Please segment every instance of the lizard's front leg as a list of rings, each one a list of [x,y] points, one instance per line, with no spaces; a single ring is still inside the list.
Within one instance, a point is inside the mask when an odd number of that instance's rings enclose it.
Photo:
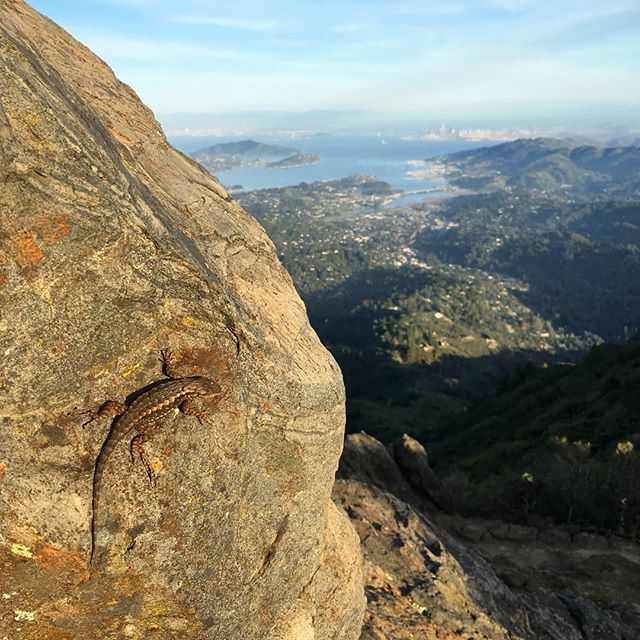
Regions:
[[[119,416],[126,412],[128,407],[125,404],[109,400],[105,402],[95,411],[86,411],[84,415],[89,415],[88,420],[81,425],[84,427],[93,422],[106,417],[112,417]]]
[[[208,419],[208,415],[205,410],[203,403],[197,398],[187,398],[180,406],[181,412],[185,415],[196,417],[201,425],[205,422],[211,424]]]

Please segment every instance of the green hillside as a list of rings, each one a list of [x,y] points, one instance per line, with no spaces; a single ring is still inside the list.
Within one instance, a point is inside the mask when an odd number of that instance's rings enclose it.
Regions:
[[[429,444],[431,459],[441,477],[465,477],[471,482],[465,506],[469,511],[495,515],[506,513],[515,518],[550,517],[559,522],[576,521],[597,526],[636,531],[640,520],[640,334],[624,345],[601,345],[594,347],[580,364],[544,368],[524,367],[503,391],[452,420],[435,434]]]
[[[192,153],[192,157],[196,158],[201,155],[216,156],[240,156],[253,159],[270,157],[275,156],[290,156],[298,151],[293,148],[266,144],[257,142],[253,140],[244,140],[240,141],[216,144],[198,150]]]
[[[640,271],[640,204],[628,201],[576,200],[500,192],[454,198],[442,204],[440,211],[451,227],[438,233],[426,230],[417,236],[415,244],[418,254],[428,261],[435,259],[470,269],[478,269],[518,280],[528,285],[518,296],[523,303],[556,326],[575,334],[592,333],[612,342],[629,338],[629,332],[640,327],[640,279],[628,276]]]
[[[220,143],[200,149],[188,155],[212,172],[225,171],[237,167],[259,167],[286,168],[300,166],[317,162],[319,157],[309,154],[304,154],[294,148],[266,144],[250,140],[243,140],[234,142]]]

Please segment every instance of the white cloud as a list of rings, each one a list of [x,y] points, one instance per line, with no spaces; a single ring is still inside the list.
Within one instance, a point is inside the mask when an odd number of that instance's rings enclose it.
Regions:
[[[638,0],[499,0],[321,0],[313,3],[296,0],[180,0],[93,0],[104,6],[93,22],[68,8],[59,15],[74,34],[102,56],[155,107],[165,112],[177,110],[226,110],[260,108],[362,107],[373,104],[387,108],[425,109],[431,106],[466,109],[472,102],[503,105],[504,114],[518,101],[524,105],[540,100],[561,104],[608,98],[627,104],[637,104],[640,87],[635,81],[640,47],[632,34],[640,19]],[[39,7],[52,0],[33,0]]]

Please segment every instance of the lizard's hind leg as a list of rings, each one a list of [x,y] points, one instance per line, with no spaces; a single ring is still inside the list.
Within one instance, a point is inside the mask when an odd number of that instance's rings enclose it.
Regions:
[[[146,439],[146,434],[141,433],[132,438],[130,445],[130,454],[132,463],[134,462],[136,453],[139,455],[140,459],[144,466],[151,488],[156,487],[156,481],[154,472],[148,460],[147,454],[144,450],[143,445]]]

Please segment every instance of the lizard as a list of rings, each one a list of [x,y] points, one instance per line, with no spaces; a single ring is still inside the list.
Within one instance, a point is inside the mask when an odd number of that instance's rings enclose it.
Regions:
[[[146,458],[142,445],[148,437],[148,432],[180,409],[184,415],[193,415],[202,423],[205,414],[199,407],[197,401],[199,397],[220,395],[221,387],[211,379],[202,376],[184,377],[176,377],[172,367],[173,355],[164,349],[161,353],[164,371],[168,379],[159,381],[142,390],[136,397],[127,404],[107,401],[86,421],[85,425],[107,416],[116,416],[109,433],[100,450],[94,467],[91,521],[91,546],[89,564],[93,563],[96,546],[96,518],[99,506],[101,485],[105,468],[110,457],[119,442],[132,432],[136,432],[130,443],[131,461],[138,452],[152,487],[155,483],[152,469]]]

